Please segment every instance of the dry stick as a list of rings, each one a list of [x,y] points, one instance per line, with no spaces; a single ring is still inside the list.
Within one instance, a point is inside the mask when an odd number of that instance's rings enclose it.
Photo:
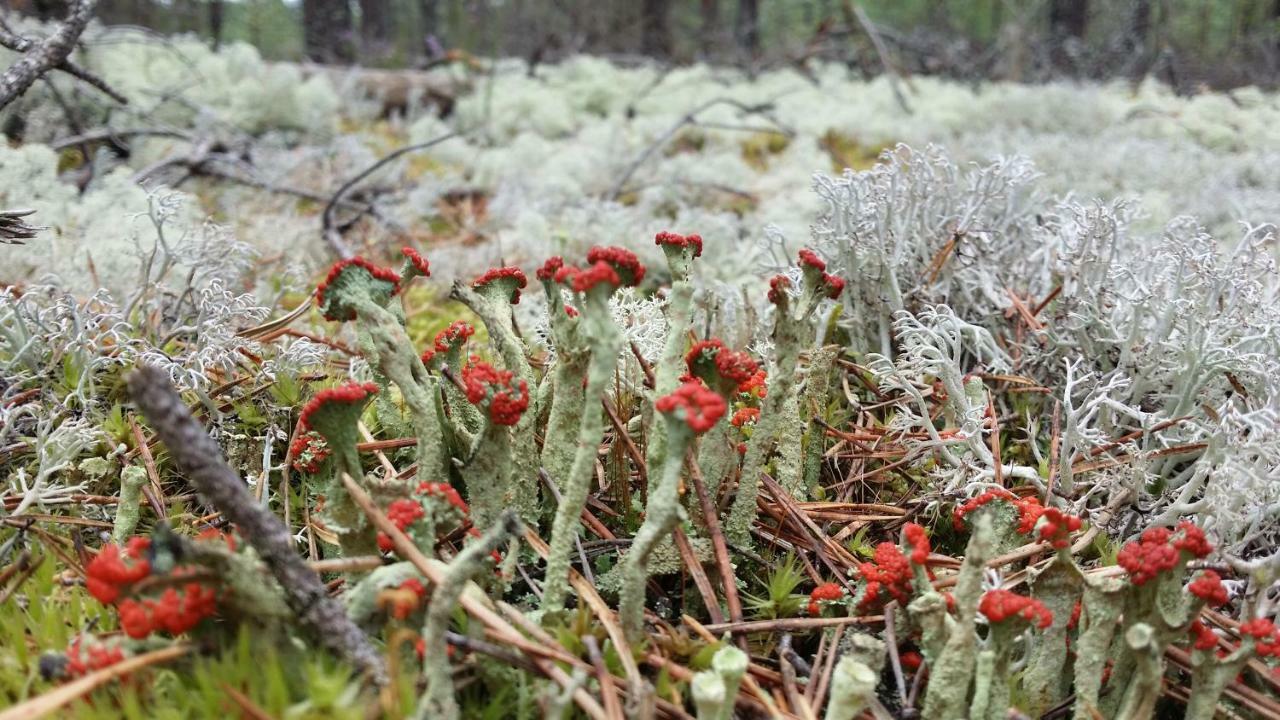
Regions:
[[[680,129],[695,122],[699,114],[717,105],[726,104],[750,114],[759,114],[767,119],[772,120],[769,116],[762,112],[763,106],[749,106],[739,101],[722,97],[712,99],[698,106],[686,114],[653,142],[634,160],[628,165],[623,174],[615,183],[606,196],[607,199],[616,200],[622,193],[627,183],[643,164],[674,137]],[[794,131],[779,126],[780,131],[789,137],[794,137]]]
[[[673,534],[677,549],[690,574],[707,610],[708,615],[713,622],[718,623],[725,621],[717,598],[706,574],[702,567],[686,534],[682,528],[676,527]]]
[[[778,659],[784,692],[788,703],[793,712],[805,720],[816,720],[812,709],[797,687],[796,669],[790,657],[794,652],[791,647],[791,638],[790,634],[784,634],[779,646]]]
[[[721,528],[717,510],[707,490],[694,454],[691,450],[686,457],[692,482],[706,523],[722,585],[730,621],[737,623],[743,621],[743,612],[729,555],[726,541]]]
[[[24,55],[0,76],[0,109],[4,107],[28,90],[35,81],[51,70],[60,69],[79,77],[124,105],[128,100],[112,90],[101,78],[73,66],[68,61],[77,39],[83,32],[92,16],[97,0],[75,0],[69,9],[67,17],[54,33],[39,43],[6,33],[6,38],[12,48],[23,47]]]
[[[366,636],[347,616],[342,605],[329,596],[320,578],[294,550],[291,532],[277,517],[253,501],[242,479],[222,458],[220,448],[194,418],[164,373],[153,367],[141,366],[127,377],[129,393],[170,453],[175,463],[187,476],[200,494],[238,528],[241,534],[255,549],[284,591],[287,602],[303,626],[311,630],[320,644],[367,673],[379,684],[386,683],[386,672],[381,656]]]
[[[156,465],[148,443],[141,429],[131,414],[127,420],[136,443],[138,451],[143,460],[144,466],[151,484],[150,487],[143,487],[143,493],[159,520],[168,518],[162,501],[164,494]]]
[[[140,670],[145,667],[167,661],[189,653],[193,648],[189,645],[174,645],[127,659],[60,686],[0,713],[0,720],[34,720],[52,713],[84,696],[106,682]]]
[[[337,206],[345,194],[361,181],[385,165],[408,153],[427,149],[464,133],[452,132],[426,142],[405,146],[390,153],[368,167],[341,185],[328,201],[322,213],[322,225],[323,237],[333,251],[342,258],[350,258],[353,254],[342,239],[335,223],[335,215]]]
[[[42,554],[33,561],[29,561],[26,565],[17,567],[17,576],[10,585],[0,590],[0,605],[7,603],[11,596],[30,578],[43,562],[45,556]]]
[[[273,720],[272,716],[243,693],[224,681],[221,685],[222,689],[240,709],[243,718],[247,718],[247,720]]]
[[[610,720],[624,720],[623,709],[616,689],[613,684],[613,678],[607,668],[595,636],[588,634],[582,636],[581,639],[594,669],[604,701],[604,706]]]
[[[417,547],[376,505],[366,491],[347,475],[343,475],[342,480],[353,501],[359,506],[371,522],[391,539],[396,554],[413,565],[433,585],[438,585],[444,576],[444,568],[433,564]],[[527,644],[517,630],[481,600],[465,592],[457,602],[467,613],[474,617],[498,639],[518,647]],[[581,688],[577,688],[572,695],[579,707],[594,720],[608,720],[602,707],[591,695]],[[532,660],[540,670],[563,688],[572,687],[572,680],[565,672],[553,663],[540,659]],[[564,653],[551,643],[547,643],[549,648]]]
[[[875,623],[882,623],[884,619],[883,615],[828,618],[785,618],[772,620],[748,621],[737,623],[709,624],[702,627],[717,635],[727,632],[735,634],[782,631],[790,631],[794,632],[855,624],[869,625]]]
[[[901,706],[906,708],[907,696],[906,687],[897,645],[894,619],[895,603],[891,602],[886,605],[884,612],[885,622],[885,643],[888,648],[890,660]]]
[[[815,708],[820,708],[824,705],[828,689],[837,657],[840,653],[840,643],[842,639],[845,627],[841,626],[836,629],[822,676],[819,680],[811,705]]]
[[[1045,507],[1050,507],[1057,480],[1058,470],[1058,458],[1061,435],[1061,402],[1055,400],[1051,423],[1051,436],[1049,452],[1049,474],[1046,484],[1044,503]]]
[[[115,129],[108,127],[89,131],[54,141],[50,146],[53,150],[58,151],[85,143],[107,141],[118,141],[128,137],[144,136],[169,138],[190,141],[194,141],[194,137],[189,133],[181,130],[168,128],[147,128],[143,127]]]
[[[899,85],[900,77],[897,67],[889,60],[888,50],[879,34],[861,6],[850,0],[843,0],[842,9],[847,24],[852,27],[855,20],[868,35],[879,58],[890,80],[890,85],[897,102],[904,112],[911,115],[912,111],[903,94]]]

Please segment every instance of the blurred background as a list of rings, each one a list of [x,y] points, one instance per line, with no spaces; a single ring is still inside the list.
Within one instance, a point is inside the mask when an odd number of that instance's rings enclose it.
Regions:
[[[533,65],[587,52],[621,62],[644,58],[678,63],[700,61],[765,70],[787,65],[802,67],[813,59],[837,60],[869,75],[883,72],[887,61],[904,74],[928,73],[960,79],[1038,82],[1061,77],[1100,79],[1156,77],[1182,93],[1254,85],[1274,88],[1280,75],[1280,0],[861,0],[523,0],[101,0],[97,15],[105,24],[141,26],[162,34],[195,33],[216,44],[241,40],[255,45],[267,59],[359,64],[380,67],[426,67],[462,53],[523,58]],[[47,20],[64,16],[66,0],[5,0],[17,10]]]

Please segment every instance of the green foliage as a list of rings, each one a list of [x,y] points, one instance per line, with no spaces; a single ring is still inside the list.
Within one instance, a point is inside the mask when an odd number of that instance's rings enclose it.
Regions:
[[[760,583],[761,593],[744,593],[744,605],[754,619],[773,619],[798,616],[807,602],[807,596],[794,592],[806,579],[794,555],[788,555],[784,561],[768,572]]]

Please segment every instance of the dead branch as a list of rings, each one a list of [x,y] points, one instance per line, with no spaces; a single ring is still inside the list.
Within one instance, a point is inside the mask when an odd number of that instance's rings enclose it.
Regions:
[[[615,200],[622,194],[628,182],[641,166],[670,141],[682,128],[698,123],[698,115],[718,105],[729,105],[736,108],[745,114],[758,115],[771,122],[775,128],[770,131],[788,137],[795,137],[795,131],[779,122],[768,111],[772,108],[769,104],[749,105],[730,98],[714,98],[696,107],[685,115],[649,145],[627,167],[621,176],[606,195],[608,199]],[[750,131],[757,132],[762,131],[759,127],[750,127]],[[748,128],[735,126],[731,129],[740,130]]]
[[[887,48],[875,27],[859,4],[850,0],[844,0],[841,7],[847,25],[851,27],[856,23],[866,32],[888,76],[891,88],[897,102],[906,114],[913,113],[900,87],[901,75],[896,65],[891,61]]]
[[[387,164],[408,153],[424,150],[458,136],[465,135],[464,131],[449,133],[426,142],[405,146],[390,153],[363,170],[341,185],[329,200],[322,214],[322,234],[324,239],[337,256],[348,259],[353,254],[341,237],[341,232],[336,223],[336,208],[345,195],[358,183]]]
[[[23,244],[22,241],[34,238],[39,228],[29,225],[22,219],[35,213],[35,209],[20,209],[16,210],[0,210],[0,243],[9,244]]]
[[[386,671],[381,657],[365,635],[347,616],[341,605],[329,596],[318,574],[295,552],[290,531],[279,519],[253,500],[241,478],[223,459],[219,447],[194,418],[163,372],[143,365],[128,375],[127,381],[130,395],[167,448],[176,465],[183,471],[206,501],[234,523],[249,544],[253,546],[285,592],[287,602],[302,624],[313,632],[320,644],[367,673],[379,684],[386,682]]]
[[[81,144],[96,142],[109,142],[116,143],[128,137],[146,136],[171,138],[194,142],[195,138],[190,133],[174,128],[147,128],[143,127],[116,129],[108,127],[89,131],[53,142],[50,146],[53,150],[58,151]]]
[[[66,19],[51,36],[40,42],[32,41],[7,31],[0,31],[0,43],[12,50],[25,54],[0,76],[0,108],[4,107],[27,91],[34,82],[51,70],[58,69],[78,77],[122,104],[127,104],[128,100],[114,90],[101,78],[70,63],[68,59],[76,41],[83,32],[92,16],[97,0],[74,0]]]

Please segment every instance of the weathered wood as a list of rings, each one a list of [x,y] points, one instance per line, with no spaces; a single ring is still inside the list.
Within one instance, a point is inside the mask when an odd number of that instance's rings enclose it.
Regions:
[[[0,108],[3,108],[27,91],[39,78],[49,71],[64,65],[73,49],[76,41],[83,32],[93,14],[97,0],[75,0],[66,19],[53,34],[39,43],[30,42],[23,56],[0,76]]]
[[[253,498],[242,479],[224,460],[219,446],[196,420],[162,371],[143,365],[126,378],[130,395],[168,450],[175,464],[188,478],[202,497],[236,525],[242,536],[253,547],[285,592],[286,600],[301,624],[312,632],[316,641],[369,675],[380,684],[387,680],[382,657],[364,633],[350,620],[341,604],[329,596],[320,577],[295,550],[289,528]]]

